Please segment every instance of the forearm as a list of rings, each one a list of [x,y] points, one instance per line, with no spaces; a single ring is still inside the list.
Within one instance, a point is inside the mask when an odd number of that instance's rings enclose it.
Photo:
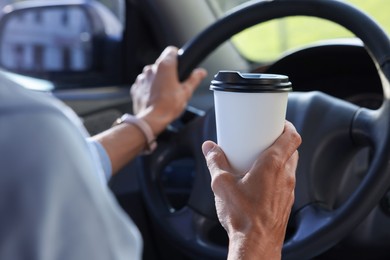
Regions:
[[[146,137],[139,127],[131,123],[122,123],[111,128],[93,137],[92,138],[102,144],[106,151],[110,159],[112,168],[112,174],[114,175],[124,166],[132,160],[143,151],[144,151],[147,146],[147,142]],[[159,135],[173,119],[159,111],[147,110],[136,116],[147,124],[155,137]]]
[[[129,124],[120,124],[109,129],[91,138],[101,143],[105,149],[109,157],[111,162],[113,176],[116,173],[130,161],[133,159],[145,148],[146,142],[145,136],[143,134],[135,125]]]

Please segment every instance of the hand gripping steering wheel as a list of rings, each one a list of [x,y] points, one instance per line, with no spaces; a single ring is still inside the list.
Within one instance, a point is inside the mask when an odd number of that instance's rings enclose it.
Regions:
[[[336,244],[359,224],[378,203],[389,187],[390,181],[390,100],[390,42],[387,36],[377,24],[362,12],[345,3],[331,0],[277,0],[273,1],[252,1],[238,7],[200,33],[183,47],[179,56],[179,78],[184,79],[208,55],[217,47],[232,36],[248,27],[277,18],[300,15],[317,17],[332,21],[348,29],[363,41],[377,68],[382,81],[384,100],[379,110],[369,110],[318,92],[292,93],[289,98],[287,118],[293,122],[303,139],[297,173],[296,199],[290,219],[289,232],[283,248],[283,259],[306,259],[311,258],[327,250]],[[143,170],[140,178],[145,200],[151,217],[157,228],[165,238],[196,258],[213,259],[226,259],[227,249],[226,241],[214,240],[210,238],[220,227],[216,216],[213,195],[210,188],[210,177],[201,150],[202,141],[209,139],[216,140],[214,114],[211,110],[206,115],[193,118],[182,127],[172,131],[167,131],[160,137],[159,146],[155,153],[142,159]],[[175,212],[169,207],[160,189],[160,171],[171,161],[184,155],[194,158],[196,172],[189,200],[184,208]],[[352,159],[364,147],[370,147],[370,162],[364,177],[354,191],[345,199],[336,203],[335,190],[348,166],[347,158]]]

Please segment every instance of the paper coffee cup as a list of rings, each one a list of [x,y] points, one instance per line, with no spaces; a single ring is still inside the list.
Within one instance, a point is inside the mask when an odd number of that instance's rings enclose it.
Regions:
[[[288,92],[292,91],[292,86],[287,76],[272,74],[242,73],[235,71],[220,71],[215,76],[211,83],[210,89],[214,91],[215,112],[216,118],[217,141],[218,145],[223,149],[228,160],[235,171],[242,173],[247,172],[251,167],[262,151],[269,147],[280,135],[284,128],[288,98]]]

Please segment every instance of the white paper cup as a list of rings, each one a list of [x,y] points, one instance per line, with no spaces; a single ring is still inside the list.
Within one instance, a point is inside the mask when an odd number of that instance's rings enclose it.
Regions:
[[[287,76],[270,74],[241,73],[234,71],[220,71],[211,83],[210,89],[214,91],[215,112],[216,118],[217,139],[218,145],[222,148],[226,155],[228,160],[235,171],[242,173],[247,172],[251,167],[262,151],[269,147],[279,137],[283,130],[284,126],[288,98],[288,94],[292,89],[291,84]]]

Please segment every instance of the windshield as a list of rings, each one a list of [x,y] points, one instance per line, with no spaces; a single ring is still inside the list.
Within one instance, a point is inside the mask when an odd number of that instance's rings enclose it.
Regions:
[[[331,22],[316,18],[308,17],[288,17],[290,18],[278,19],[262,24],[254,26],[236,35],[232,39],[233,43],[244,57],[254,62],[265,62],[273,60],[277,58],[285,52],[317,41],[339,38],[350,38],[355,37],[349,31]],[[384,28],[388,34],[390,31],[390,20],[388,17],[388,11],[390,8],[390,1],[386,0],[377,0],[373,1],[361,0],[346,0],[344,1],[356,6],[370,15]],[[248,0],[209,0],[209,2],[218,16],[222,16],[225,12]]]

